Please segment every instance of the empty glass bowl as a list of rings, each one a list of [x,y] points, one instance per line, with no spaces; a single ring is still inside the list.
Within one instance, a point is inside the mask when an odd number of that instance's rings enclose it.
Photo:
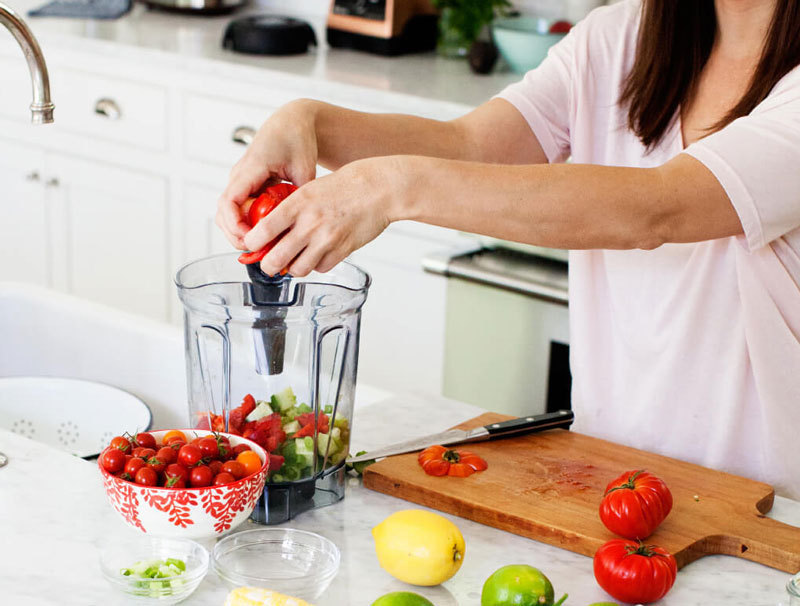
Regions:
[[[789,598],[788,606],[800,606],[800,573],[799,573],[789,580],[786,587]]]
[[[196,542],[186,539],[151,538],[144,536],[113,542],[101,550],[100,562],[103,575],[110,584],[125,594],[131,600],[144,604],[172,605],[186,599],[198,586],[208,571],[209,565],[209,552]],[[138,562],[152,560],[166,560],[169,558],[180,559],[187,567],[183,574],[147,580],[137,576],[125,576],[122,571],[131,567]]]
[[[219,541],[213,549],[213,565],[220,577],[233,588],[241,586],[252,586],[265,588],[305,600],[314,600],[322,594],[336,575],[340,564],[340,551],[333,542],[315,533],[287,528],[263,528],[235,533]]]

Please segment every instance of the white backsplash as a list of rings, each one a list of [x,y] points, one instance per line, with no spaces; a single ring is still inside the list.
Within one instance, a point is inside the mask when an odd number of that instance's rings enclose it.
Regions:
[[[550,18],[565,18],[573,22],[578,21],[596,6],[606,4],[606,0],[512,0],[513,4],[522,12],[528,14],[534,14]],[[255,3],[277,12],[283,10],[291,14],[303,13],[312,16],[322,16],[327,13],[329,5],[328,0],[255,0]]]

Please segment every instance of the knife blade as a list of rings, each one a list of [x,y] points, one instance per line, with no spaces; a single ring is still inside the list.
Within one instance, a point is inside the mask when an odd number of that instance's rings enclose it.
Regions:
[[[440,445],[444,446],[503,438],[537,432],[555,428],[567,428],[574,421],[574,413],[570,410],[561,410],[554,412],[516,418],[468,430],[451,429],[443,432],[396,443],[386,447],[374,450],[365,454],[348,458],[347,462],[351,464],[417,451],[435,445]]]

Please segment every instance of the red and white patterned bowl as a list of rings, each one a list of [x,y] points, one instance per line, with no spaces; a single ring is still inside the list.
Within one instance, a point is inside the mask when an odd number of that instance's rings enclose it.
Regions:
[[[263,492],[269,459],[265,450],[256,443],[238,436],[222,433],[229,438],[232,447],[244,443],[257,453],[263,464],[259,471],[228,485],[177,489],[152,487],[135,484],[115,477],[98,464],[102,474],[105,491],[110,503],[128,525],[157,537],[200,539],[217,537],[236,527],[249,517]],[[150,431],[159,444],[168,430]],[[198,430],[184,429],[184,434],[191,435]]]

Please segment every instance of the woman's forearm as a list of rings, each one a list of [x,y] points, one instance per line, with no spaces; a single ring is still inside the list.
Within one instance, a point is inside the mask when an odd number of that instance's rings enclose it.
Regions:
[[[650,249],[667,242],[690,242],[741,234],[742,230],[738,217],[720,184],[704,166],[689,156],[682,155],[662,167],[651,169],[562,164],[513,166],[408,157],[404,162],[407,169],[398,174],[403,191],[391,211],[393,220],[410,219],[515,241],[556,248],[577,249]]]

